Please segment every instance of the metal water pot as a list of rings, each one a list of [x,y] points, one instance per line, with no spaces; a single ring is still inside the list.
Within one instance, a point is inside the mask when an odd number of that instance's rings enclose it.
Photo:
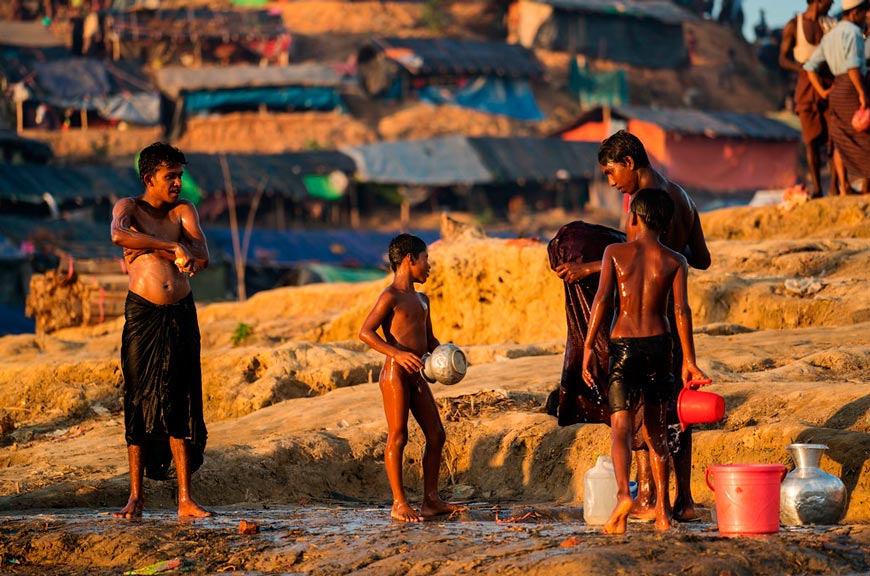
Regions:
[[[788,444],[787,449],[791,451],[796,468],[787,474],[781,485],[780,498],[780,520],[782,525],[835,524],[841,520],[846,511],[847,502],[845,485],[838,477],[823,471],[819,466],[822,455],[829,446],[821,444],[799,444]]]
[[[450,343],[440,345],[433,350],[431,354],[427,353],[422,356],[423,366],[420,372],[424,379],[431,383],[437,382],[447,385],[455,384],[463,379],[467,371],[467,360],[463,351],[457,345]]]

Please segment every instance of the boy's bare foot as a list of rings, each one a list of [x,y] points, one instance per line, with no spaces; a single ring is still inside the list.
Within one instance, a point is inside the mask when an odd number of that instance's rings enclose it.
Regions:
[[[687,505],[683,505],[682,502],[676,501],[675,500],[673,508],[673,516],[677,521],[684,522],[690,522],[698,520],[700,517],[694,507],[694,503],[692,501]]]
[[[125,507],[121,510],[112,514],[113,517],[126,519],[141,518],[143,514],[144,504],[144,499],[131,497]]]
[[[634,519],[645,520],[651,520],[655,519],[656,515],[654,507],[651,506],[649,507],[637,505],[637,501],[635,501],[629,511],[629,516]]]
[[[198,518],[214,516],[214,512],[208,510],[199,506],[197,503],[192,500],[186,500],[188,501],[179,502],[178,511],[178,517],[189,517]]]
[[[451,504],[439,499],[440,500],[434,501],[424,502],[421,508],[421,514],[424,518],[428,518],[467,510],[467,507]]]
[[[627,526],[627,520],[632,503],[630,496],[618,496],[617,504],[603,527],[603,533],[616,535],[625,533]]]
[[[663,513],[656,516],[655,527],[657,531],[669,531],[671,527],[670,520],[667,514]]]
[[[391,518],[401,521],[408,522],[419,522],[424,519],[406,502],[394,502],[391,512]]]

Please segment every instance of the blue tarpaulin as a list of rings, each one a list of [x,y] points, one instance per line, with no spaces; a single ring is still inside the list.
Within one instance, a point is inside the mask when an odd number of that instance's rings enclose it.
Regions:
[[[429,85],[419,89],[419,99],[436,104],[451,104],[488,113],[508,116],[523,120],[540,121],[546,118],[537,105],[529,83],[521,80],[514,80],[492,77],[479,77],[460,87],[450,87]]]
[[[28,85],[32,99],[55,107],[94,110],[107,119],[130,122],[138,125],[153,126],[158,124],[160,119],[160,96],[142,80],[134,77],[129,71],[124,71],[112,64],[85,58],[63,58],[65,59],[38,62],[34,65],[35,73]]]
[[[301,111],[329,111],[337,109],[344,110],[344,105],[336,89],[332,87],[306,86],[243,88],[231,90],[201,91],[184,94],[185,111],[189,114],[207,113],[214,110],[224,108],[248,108],[255,109],[262,105],[273,108],[288,108]]]
[[[349,267],[374,268],[385,266],[387,262],[386,257],[389,243],[398,233],[392,232],[340,230],[293,232],[265,230],[252,230],[247,259],[248,265],[259,264],[289,266],[312,262]],[[209,241],[220,247],[223,252],[229,255],[233,255],[232,236],[229,229],[205,229],[205,234]],[[436,230],[412,232],[428,243],[434,242],[441,236]]]

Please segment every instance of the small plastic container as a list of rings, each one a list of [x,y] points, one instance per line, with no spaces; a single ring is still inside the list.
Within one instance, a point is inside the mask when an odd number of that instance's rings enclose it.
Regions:
[[[584,495],[583,516],[588,525],[603,525],[611,515],[617,503],[617,485],[612,461],[610,455],[600,455],[594,467],[586,471],[584,475]]]

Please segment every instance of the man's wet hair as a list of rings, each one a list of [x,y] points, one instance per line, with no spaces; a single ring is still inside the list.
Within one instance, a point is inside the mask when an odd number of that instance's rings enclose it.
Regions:
[[[601,143],[598,152],[598,163],[603,166],[610,162],[624,164],[627,157],[631,157],[634,161],[635,166],[641,168],[649,167],[650,163],[645,148],[640,140],[634,135],[624,130],[619,130]]]
[[[653,188],[646,188],[640,190],[635,194],[630,206],[631,211],[635,213],[646,225],[650,229],[657,232],[662,232],[669,226],[675,210],[675,204],[673,200],[667,192],[661,189]]]
[[[396,271],[403,260],[409,253],[414,260],[423,252],[427,250],[427,245],[423,240],[416,236],[407,233],[403,233],[392,239],[389,246],[388,255],[392,271]]]
[[[178,149],[165,142],[156,142],[142,149],[139,155],[138,164],[138,169],[140,178],[144,184],[146,178],[152,175],[162,166],[173,164],[187,165],[187,161],[185,155]]]

